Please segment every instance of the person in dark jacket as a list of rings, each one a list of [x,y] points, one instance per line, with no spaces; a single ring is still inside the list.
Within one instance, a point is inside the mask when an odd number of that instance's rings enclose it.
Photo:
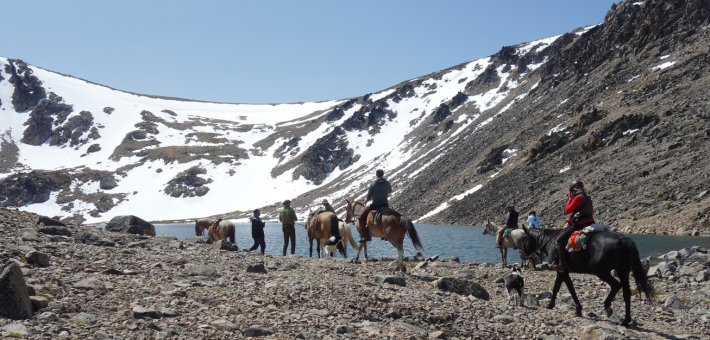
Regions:
[[[259,208],[253,211],[254,216],[250,218],[252,225],[252,238],[254,239],[254,243],[250,250],[250,251],[255,251],[259,246],[262,254],[265,254],[265,237],[264,232],[265,222],[262,222],[260,218],[260,213]]]
[[[503,235],[506,230],[512,230],[517,229],[518,225],[518,221],[519,215],[517,211],[515,211],[513,203],[508,206],[508,211],[505,218],[504,227],[498,233],[496,237],[496,241],[497,243],[496,247],[499,248],[502,246],[502,239]]]
[[[366,207],[361,215],[359,216],[358,231],[361,237],[360,242],[367,242],[371,240],[371,236],[367,227],[367,214],[372,210],[389,207],[388,202],[388,195],[392,192],[391,185],[384,177],[384,170],[380,169],[376,171],[376,179],[369,187],[365,202],[372,200],[372,204]]]
[[[591,198],[586,193],[583,183],[579,180],[574,180],[569,184],[568,198],[564,213],[569,215],[566,226],[562,231],[557,241],[557,266],[554,264],[551,266],[561,272],[566,272],[567,268],[565,262],[566,250],[566,246],[572,234],[596,222],[593,217],[593,206]]]
[[[330,212],[335,213],[335,209],[330,204],[327,199],[323,199],[322,204],[324,206],[323,210],[327,212]]]

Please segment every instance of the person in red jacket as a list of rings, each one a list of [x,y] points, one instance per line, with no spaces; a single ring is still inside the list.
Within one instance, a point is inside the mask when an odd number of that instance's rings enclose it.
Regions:
[[[591,198],[586,194],[583,183],[578,180],[574,180],[569,184],[568,200],[565,209],[565,214],[569,214],[566,226],[557,240],[557,252],[558,264],[556,269],[560,272],[566,272],[567,268],[565,262],[566,246],[572,233],[585,227],[595,223],[593,216],[593,204]]]

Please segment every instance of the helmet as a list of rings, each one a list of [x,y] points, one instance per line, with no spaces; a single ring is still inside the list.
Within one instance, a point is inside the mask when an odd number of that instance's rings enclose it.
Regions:
[[[575,188],[580,189],[584,189],[584,187],[583,183],[579,180],[574,180],[570,183],[569,188],[570,190],[574,190]]]

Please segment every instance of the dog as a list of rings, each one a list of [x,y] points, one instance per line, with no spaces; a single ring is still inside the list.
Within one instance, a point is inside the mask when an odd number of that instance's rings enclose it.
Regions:
[[[333,236],[326,240],[325,244],[326,254],[326,258],[329,254],[329,256],[333,257],[333,255],[337,250],[337,245],[342,241],[342,237],[338,238],[335,237],[337,236]]]
[[[507,277],[505,283],[506,287],[506,291],[508,295],[508,304],[512,299],[515,303],[515,299],[519,299],[519,304],[521,307],[524,306],[524,280],[520,271],[517,267],[513,267],[511,274]]]

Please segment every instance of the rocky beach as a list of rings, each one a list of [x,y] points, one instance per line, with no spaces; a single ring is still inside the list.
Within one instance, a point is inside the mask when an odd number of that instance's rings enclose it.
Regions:
[[[575,287],[583,307],[583,317],[574,317],[574,307],[566,288],[561,288],[555,309],[547,310],[555,273],[548,270],[523,270],[526,287],[525,308],[509,303],[503,282],[511,270],[492,263],[460,263],[458,258],[418,257],[407,259],[408,273],[393,272],[388,266],[390,258],[355,264],[351,260],[306,258],[299,256],[275,257],[239,249],[229,243],[205,244],[204,237],[191,237],[182,242],[169,235],[148,236],[110,232],[87,225],[45,226],[36,214],[2,208],[0,212],[0,300],[0,328],[3,338],[58,339],[408,339],[703,339],[710,333],[710,251],[702,247],[685,248],[651,259],[648,273],[656,289],[656,300],[651,304],[635,291],[632,297],[632,325],[629,329],[618,326],[623,316],[623,301],[619,293],[613,304],[615,314],[608,318],[601,305],[610,288],[594,276],[573,274]]]

